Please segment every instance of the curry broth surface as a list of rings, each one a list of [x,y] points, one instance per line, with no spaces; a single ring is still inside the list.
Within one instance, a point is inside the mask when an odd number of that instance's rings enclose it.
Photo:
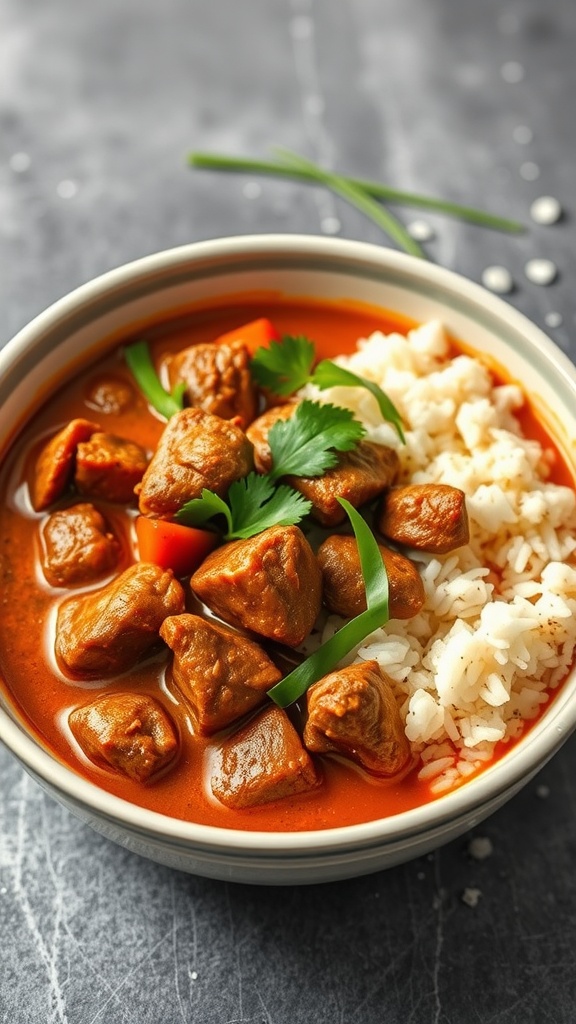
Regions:
[[[121,415],[105,414],[92,408],[86,398],[96,380],[110,375],[131,381],[119,346],[113,352],[60,388],[31,419],[5,459],[0,474],[0,522],[2,601],[0,624],[0,668],[9,697],[34,731],[60,760],[110,793],[169,816],[216,826],[252,830],[286,831],[328,828],[367,821],[408,810],[433,799],[428,784],[417,779],[415,771],[393,781],[376,780],[337,757],[322,757],[323,785],[315,791],[256,808],[234,811],[215,801],[208,786],[210,753],[219,737],[208,739],[195,735],[185,708],[171,692],[168,673],[169,655],[165,648],[123,675],[109,681],[78,682],[64,676],[54,662],[53,633],[57,605],[72,593],[102,587],[109,579],[101,579],[93,588],[51,588],[45,581],[40,563],[42,514],[35,514],[28,500],[26,480],[30,479],[36,458],[46,439],[76,416],[91,419],[107,431],[135,441],[153,451],[164,426],[140,394],[130,411]],[[141,784],[95,766],[83,754],[66,725],[71,710],[94,699],[97,693],[133,690],[159,696],[180,731],[181,750],[178,762],[153,782]],[[213,341],[218,335],[266,315],[282,333],[306,334],[315,341],[320,358],[354,350],[357,340],[377,330],[406,332],[414,324],[390,314],[347,306],[329,307],[320,303],[271,301],[252,305],[244,304],[167,322],[143,334],[151,343],[156,358],[197,342]],[[137,511],[100,501],[95,502],[122,543],[123,553],[118,573],[137,558],[133,524]],[[527,409],[522,418],[525,431],[557,452],[554,482],[574,484],[572,475],[538,419]],[[71,503],[68,496],[54,507],[63,507]],[[192,595],[189,610],[199,610]]]

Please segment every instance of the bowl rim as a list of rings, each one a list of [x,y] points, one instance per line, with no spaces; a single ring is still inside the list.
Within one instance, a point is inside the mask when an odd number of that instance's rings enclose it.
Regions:
[[[263,858],[333,853],[391,843],[420,834],[464,815],[472,815],[540,769],[576,727],[576,672],[575,667],[552,697],[541,719],[498,761],[456,789],[411,810],[367,822],[317,830],[274,832],[236,829],[195,823],[157,813],[106,792],[61,761],[25,730],[25,719],[0,707],[0,738],[33,777],[86,812],[126,829],[189,849],[202,849]],[[424,281],[444,303],[448,293],[457,297],[466,316],[479,308],[526,339],[529,347],[535,350],[562,375],[576,395],[576,368],[558,346],[532,321],[501,298],[458,273],[395,250],[370,243],[300,234],[250,234],[197,241],[148,255],[119,266],[72,290],[35,317],[0,351],[0,377],[44,335],[61,328],[77,314],[100,306],[102,300],[112,295],[120,306],[123,291],[135,284],[144,285],[151,277],[169,277],[184,268],[201,265],[218,267],[238,258],[289,258],[295,267],[301,260],[329,259],[336,269],[339,261],[358,264],[360,277],[368,266],[385,274],[393,271],[405,280]]]

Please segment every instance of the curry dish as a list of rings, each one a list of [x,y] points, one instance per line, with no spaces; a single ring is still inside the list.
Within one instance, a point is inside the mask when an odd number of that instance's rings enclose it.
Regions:
[[[168,417],[153,409],[125,359],[132,338],[64,385],[34,416],[5,458],[1,474],[2,611],[0,654],[4,685],[16,707],[56,756],[97,785],[130,801],[174,817],[228,828],[286,830],[329,828],[395,814],[434,798],[426,781],[419,778],[392,683],[376,660],[333,665],[296,700],[278,705],[274,690],[319,644],[319,623],[329,615],[358,621],[370,607],[359,542],[346,512],[347,503],[370,523],[389,584],[388,617],[409,621],[424,604],[424,589],[414,551],[445,555],[468,543],[470,528],[464,492],[449,484],[401,484],[398,449],[360,437],[332,449],[332,465],[320,472],[284,472],[275,480],[271,436],[276,424],[296,424],[305,399],[263,385],[253,371],[255,351],[288,335],[314,338],[317,359],[351,351],[357,339],[376,330],[405,332],[410,325],[378,312],[281,301],[218,310],[154,327],[146,336],[154,367],[167,395],[177,396],[180,406]],[[249,536],[226,529],[221,509],[233,488],[256,478],[271,481],[300,512],[292,522],[269,523]],[[528,410],[523,413],[526,432],[555,448]],[[558,454],[553,479],[568,482],[569,473]],[[190,526],[182,512],[188,505],[199,518]],[[212,512],[198,511],[195,503],[212,502]]]

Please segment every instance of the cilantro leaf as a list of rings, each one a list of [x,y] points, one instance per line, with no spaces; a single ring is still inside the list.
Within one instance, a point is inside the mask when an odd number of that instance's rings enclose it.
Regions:
[[[268,475],[273,481],[289,474],[312,477],[318,476],[337,464],[337,451],[347,451],[354,448],[365,434],[365,428],[354,417],[352,411],[336,406],[305,400],[296,407],[296,411],[289,419],[276,421],[267,435],[272,457],[272,469]]]
[[[332,361],[326,359],[317,364],[312,377],[312,381],[319,389],[323,390],[336,386],[348,386],[363,387],[372,393],[377,402],[383,419],[393,424],[402,442],[405,443],[405,436],[403,432],[400,414],[390,399],[375,382],[356,374]]]
[[[246,539],[274,525],[295,525],[310,511],[311,502],[287,485],[275,486],[269,477],[252,472],[247,477],[232,483],[228,493],[228,503],[208,489],[203,489],[201,497],[187,502],[175,515],[176,520],[184,525],[199,526],[219,514],[225,515],[227,526],[224,540]]]
[[[268,347],[262,347],[257,350],[251,362],[251,373],[256,382],[261,386],[281,396],[291,395],[305,385],[309,380],[315,357],[315,344],[304,336],[287,336],[280,341],[272,341]]]
[[[367,610],[350,620],[316,651],[266,693],[280,708],[285,708],[304,694],[311,685],[335,669],[339,662],[376,629],[385,624],[389,620],[388,578],[376,539],[362,517],[345,499],[338,498],[348,515],[358,544],[363,578],[367,596]]]
[[[256,382],[279,396],[290,396],[308,383],[314,384],[321,390],[336,386],[363,387],[373,394],[378,404],[383,420],[392,423],[404,444],[405,440],[400,414],[390,399],[377,384],[327,359],[320,361],[314,369],[315,351],[315,344],[304,336],[284,336],[281,341],[273,341],[268,348],[261,347],[256,352],[251,363],[251,372]]]
[[[224,500],[209,489],[204,488],[200,498],[192,499],[184,504],[176,513],[174,517],[176,521],[184,525],[193,526],[202,525],[218,514],[223,514],[227,520],[228,531],[232,530],[232,518],[230,509]]]
[[[262,476],[252,471],[249,476],[232,484],[228,494],[233,526],[227,535],[228,540],[236,538],[248,538],[274,525],[292,525],[297,523],[310,511],[312,503],[286,484],[275,487],[269,476]]]

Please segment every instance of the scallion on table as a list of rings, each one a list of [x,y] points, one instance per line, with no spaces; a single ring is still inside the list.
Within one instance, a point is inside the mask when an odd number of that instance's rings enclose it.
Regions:
[[[311,161],[286,149],[276,147],[276,160],[265,160],[237,157],[201,152],[193,152],[188,155],[189,166],[202,169],[277,176],[308,183],[324,185],[361,210],[404,250],[418,256],[424,256],[423,252],[401,223],[383,204],[388,203],[423,209],[449,216],[480,226],[508,233],[522,233],[526,226],[517,221],[469,206],[438,198],[405,191],[367,179],[352,177],[321,168]]]

